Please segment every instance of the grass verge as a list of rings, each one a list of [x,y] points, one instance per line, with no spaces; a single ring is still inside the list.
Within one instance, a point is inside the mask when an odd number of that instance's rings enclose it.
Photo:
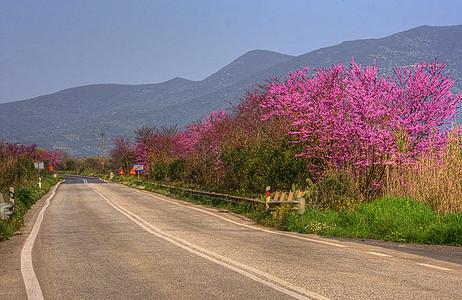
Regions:
[[[394,197],[385,197],[356,207],[354,211],[337,212],[330,210],[316,210],[308,207],[306,212],[302,217],[291,213],[286,214],[281,217],[279,229],[328,236],[340,237],[374,239],[395,242],[462,246],[462,213],[455,214],[437,215],[425,204],[409,199]]]
[[[37,184],[33,183],[21,186],[15,188],[15,210],[13,215],[11,215],[9,219],[4,220],[0,220],[0,242],[5,240],[12,236],[24,223],[23,218],[26,213],[34,203],[38,201],[42,197],[60,180],[54,177],[48,176],[50,177],[42,177],[42,188],[40,189]]]

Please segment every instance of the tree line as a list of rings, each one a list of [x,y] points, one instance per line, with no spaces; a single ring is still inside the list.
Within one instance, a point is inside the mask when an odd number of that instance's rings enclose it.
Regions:
[[[374,65],[363,67],[353,61],[347,66],[340,64],[325,69],[303,69],[292,72],[283,80],[272,78],[262,85],[258,85],[229,110],[213,112],[181,130],[176,127],[160,127],[145,125],[135,130],[135,138],[117,137],[110,153],[113,166],[116,170],[123,169],[126,175],[135,162],[145,164],[144,177],[159,181],[171,181],[225,191],[252,194],[263,193],[266,186],[287,190],[294,186],[312,191],[312,203],[318,207],[344,209],[386,195],[408,196],[429,203],[441,212],[462,211],[461,196],[461,128],[450,124],[450,120],[456,116],[460,108],[462,95],[454,95],[450,90],[455,81],[443,72],[445,64],[437,61],[395,68],[392,75],[380,76],[380,69]],[[428,187],[445,186],[451,192],[432,192]],[[423,179],[427,187],[420,185]]]

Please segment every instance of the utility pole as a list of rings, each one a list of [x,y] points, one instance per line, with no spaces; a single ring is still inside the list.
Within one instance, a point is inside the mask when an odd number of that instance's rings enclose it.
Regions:
[[[102,160],[101,165],[102,163],[102,170],[104,174],[104,135],[106,134],[102,133],[101,132],[102,140]]]

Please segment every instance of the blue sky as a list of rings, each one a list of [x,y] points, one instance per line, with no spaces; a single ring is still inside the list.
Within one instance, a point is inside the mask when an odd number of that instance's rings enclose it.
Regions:
[[[177,77],[193,80],[202,80],[248,51],[256,49],[269,50],[292,55],[299,55],[321,48],[338,44],[346,40],[351,40],[383,37],[423,25],[444,26],[462,24],[462,0],[378,1],[250,0],[180,1],[66,0],[0,0],[0,103],[26,99],[77,86],[100,83],[138,84],[162,82]]]

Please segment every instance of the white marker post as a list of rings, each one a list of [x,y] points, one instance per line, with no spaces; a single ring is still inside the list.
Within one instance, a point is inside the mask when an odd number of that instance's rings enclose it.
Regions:
[[[9,190],[9,199],[10,203],[14,204],[14,187],[10,187]]]

